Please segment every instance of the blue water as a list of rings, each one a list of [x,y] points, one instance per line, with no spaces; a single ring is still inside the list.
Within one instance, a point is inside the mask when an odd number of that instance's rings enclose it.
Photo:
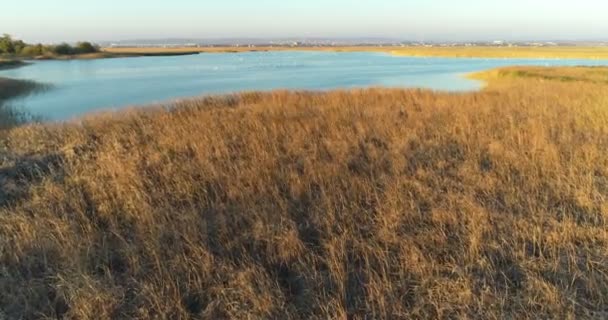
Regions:
[[[416,87],[455,91],[475,90],[481,87],[482,83],[462,77],[468,73],[502,66],[521,65],[555,66],[560,65],[608,65],[608,60],[542,59],[482,59],[398,57],[387,54],[358,52],[344,53],[320,52],[254,52],[248,53],[204,54],[187,56],[126,58],[91,60],[57,61],[39,61],[21,68],[0,71],[0,77],[6,77],[33,80],[53,85],[51,90],[19,99],[11,103],[21,106],[31,113],[50,120],[63,120],[73,118],[88,112],[130,106],[168,102],[180,98],[248,90],[293,89],[319,90],[375,86],[402,87]]]

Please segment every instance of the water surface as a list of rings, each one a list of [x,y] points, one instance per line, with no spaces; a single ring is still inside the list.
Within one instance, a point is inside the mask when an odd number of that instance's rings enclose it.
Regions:
[[[54,85],[52,90],[18,99],[12,103],[23,107],[33,114],[51,120],[66,120],[95,110],[114,109],[127,106],[160,103],[186,97],[251,90],[294,89],[321,90],[376,86],[403,87],[416,87],[454,91],[475,90],[482,86],[480,82],[464,78],[465,74],[497,67],[515,65],[559,66],[586,65],[608,65],[608,60],[546,59],[492,59],[399,57],[381,53],[353,52],[346,53],[326,52],[251,52],[247,53],[226,53],[165,57],[149,57],[61,61],[39,61],[21,68],[0,71],[0,77],[8,77],[33,80]]]

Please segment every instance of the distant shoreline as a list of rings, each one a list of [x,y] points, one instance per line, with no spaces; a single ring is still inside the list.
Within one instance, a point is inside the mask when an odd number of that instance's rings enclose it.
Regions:
[[[52,56],[24,57],[18,57],[7,59],[0,59],[0,70],[19,68],[28,64],[26,61],[39,61],[56,60],[60,61],[81,60],[109,59],[116,58],[141,57],[168,56],[180,56],[200,54],[198,51],[182,51],[178,52],[152,52],[124,53],[102,52],[83,54],[72,55]]]
[[[570,46],[544,47],[502,47],[480,46],[429,47],[419,46],[319,46],[261,46],[253,47],[220,46],[216,47],[116,47],[102,48],[100,52],[74,55],[30,57],[30,58],[0,59],[0,70],[19,67],[28,64],[21,60],[84,60],[139,57],[179,56],[207,53],[233,53],[256,52],[305,51],[318,52],[374,52],[390,54],[396,56],[425,57],[462,58],[488,58],[555,59],[590,59],[599,60],[608,59],[608,47]]]
[[[123,54],[131,56],[155,55],[160,56],[180,54],[209,53],[231,53],[254,52],[283,51],[309,51],[332,52],[381,52],[401,56],[424,57],[483,58],[536,58],[559,59],[608,59],[608,47],[568,46],[544,47],[503,47],[481,46],[430,47],[420,46],[408,46],[404,47],[398,46],[259,46],[253,47],[220,46],[216,47],[125,47],[102,48],[102,53]]]
[[[201,52],[193,51],[167,52],[159,52],[157,53],[153,52],[145,53],[147,52],[128,53],[130,52],[120,53],[110,52],[104,51],[100,51],[102,52],[83,54],[74,55],[54,56],[44,56],[31,58],[31,60],[86,60],[101,59],[120,58],[133,57],[156,56],[178,56],[199,54]]]

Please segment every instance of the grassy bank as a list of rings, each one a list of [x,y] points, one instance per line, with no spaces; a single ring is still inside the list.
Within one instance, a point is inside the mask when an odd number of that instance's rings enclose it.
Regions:
[[[470,58],[474,57],[485,58],[569,58],[592,59],[608,59],[608,47],[568,47],[564,46],[556,47],[484,47],[480,46],[466,47],[423,47],[419,46],[403,47],[354,46],[334,47],[325,46],[315,47],[292,47],[286,46],[264,47],[204,47],[200,48],[188,47],[165,48],[153,47],[139,47],[103,48],[104,52],[112,53],[135,54],[155,53],[162,54],[185,52],[220,53],[267,51],[319,51],[342,52],[385,52],[405,56],[434,57],[463,57]]]
[[[0,309],[7,318],[65,317],[78,319],[101,318],[355,318],[598,318],[607,317],[608,293],[608,86],[604,82],[608,68],[511,68],[477,75],[488,81],[488,88],[476,93],[445,93],[420,90],[371,89],[322,93],[291,92],[253,93],[188,101],[163,109],[97,115],[77,123],[27,126],[11,130],[3,143],[7,151],[0,163]]]

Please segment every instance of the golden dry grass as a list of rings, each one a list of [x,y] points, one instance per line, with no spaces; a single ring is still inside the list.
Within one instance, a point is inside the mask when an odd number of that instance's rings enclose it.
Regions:
[[[446,93],[421,90],[373,89],[319,93],[293,92],[249,93],[187,101],[162,109],[96,115],[79,123],[34,125],[13,129],[8,134],[0,160],[0,308],[6,318],[142,318],[258,319],[471,318],[477,319],[600,318],[608,317],[608,90],[606,84],[595,80],[608,74],[607,68],[511,68],[482,75],[491,82],[481,93]],[[577,79],[560,79],[561,73]]]
[[[568,58],[591,59],[608,59],[608,47],[565,46],[553,47],[491,47],[477,46],[467,47],[463,46],[451,47],[429,47],[415,46],[401,47],[385,46],[381,47],[375,46],[341,46],[333,47],[329,46],[309,47],[294,47],[284,46],[266,47],[261,46],[257,47],[203,47],[199,48],[193,47],[171,47],[167,48],[157,47],[132,47],[104,48],[103,51],[109,53],[134,54],[148,54],[153,53],[162,54],[194,52],[213,53],[266,51],[288,51],[292,50],[303,51],[324,51],[347,52],[386,52],[396,55],[426,57],[447,57],[510,58]]]
[[[476,58],[547,58],[551,59],[562,58],[575,59],[573,58],[584,59],[608,59],[608,46],[602,47],[569,46],[549,47],[485,47],[479,46],[463,47],[416,47],[398,48],[390,52],[396,55],[430,57],[453,57]]]

